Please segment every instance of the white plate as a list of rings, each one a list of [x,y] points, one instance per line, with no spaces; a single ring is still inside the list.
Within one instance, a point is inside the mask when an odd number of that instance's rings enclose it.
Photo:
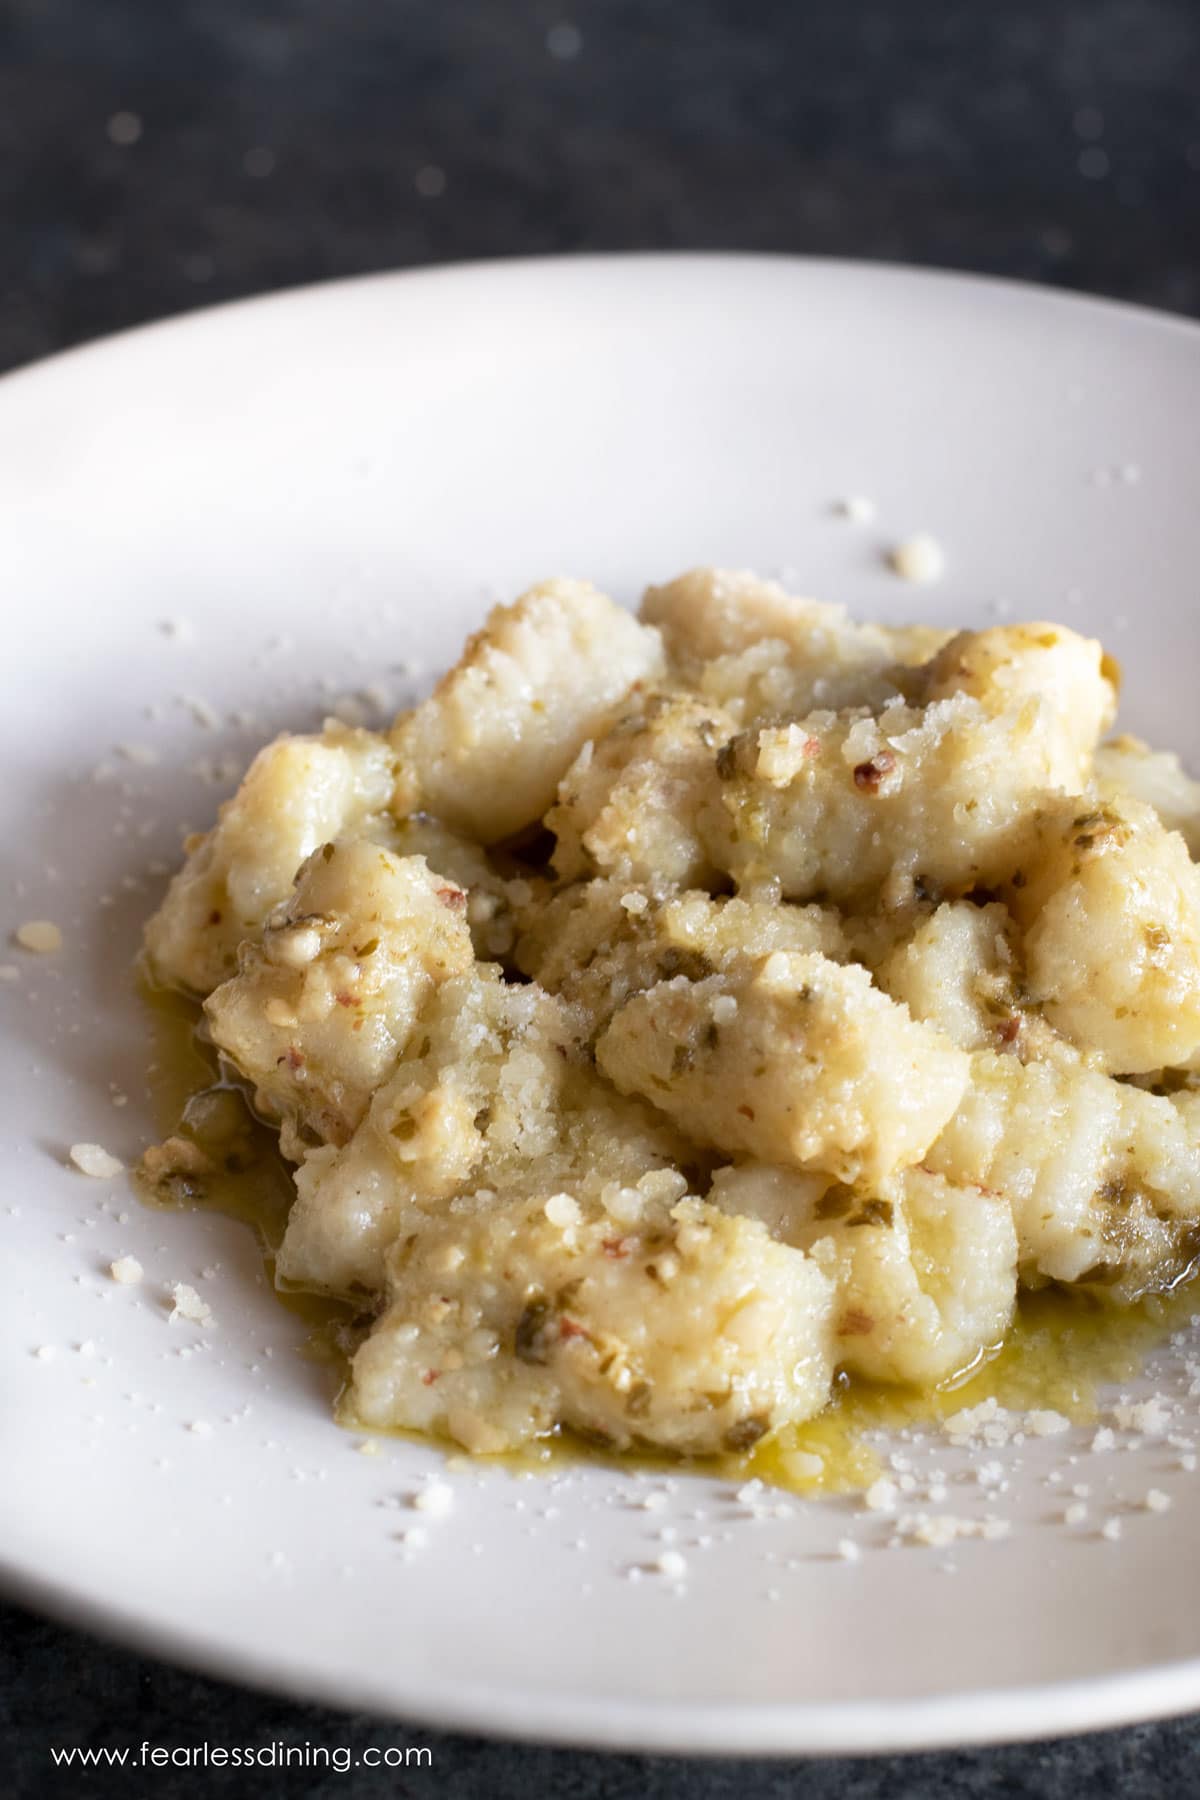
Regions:
[[[67,1170],[65,1146],[93,1138],[131,1159],[155,1128],[144,1085],[145,1035],[127,969],[159,885],[148,866],[176,858],[180,821],[203,827],[220,794],[193,766],[319,714],[333,691],[414,685],[395,665],[448,659],[487,601],[548,573],[580,572],[632,601],[643,583],[704,560],[792,573],[803,587],[885,619],[1050,615],[1104,634],[1127,666],[1127,722],[1200,757],[1195,681],[1200,634],[1200,333],[1142,312],[959,278],[791,261],[680,257],[499,265],[330,286],[146,331],[15,376],[0,388],[0,550],[6,629],[0,732],[4,928],[50,916],[67,934],[60,958],[5,952],[21,974],[0,990],[5,1148],[0,1537],[10,1587],[54,1611],[223,1674],[432,1723],[623,1746],[744,1751],[857,1750],[1056,1733],[1200,1705],[1200,1490],[1164,1442],[1081,1459],[1068,1478],[1090,1483],[1090,1528],[1061,1524],[1064,1488],[1045,1482],[1091,1434],[1001,1450],[1011,1487],[994,1502],[962,1483],[933,1512],[995,1511],[1015,1523],[1007,1541],[886,1551],[887,1524],[846,1501],[795,1504],[785,1517],[749,1520],[715,1483],[681,1479],[661,1512],[636,1505],[647,1477],[578,1467],[554,1484],[490,1471],[455,1476],[455,1511],[432,1522],[395,1507],[438,1453],[396,1441],[371,1458],[330,1421],[326,1375],[295,1352],[302,1332],[265,1291],[249,1233],[214,1216],[152,1216],[122,1189]],[[912,590],[886,571],[881,552],[919,527],[937,531],[950,559],[943,584]],[[167,1323],[162,1294],[176,1279],[202,1287],[219,1317],[213,1332]],[[630,1569],[660,1555],[669,1528],[691,1569],[685,1592]],[[1119,1543],[1094,1528],[1154,1485],[1173,1500],[1166,1516],[1126,1510]],[[186,700],[255,714],[256,726],[203,728]],[[853,492],[877,502],[875,525],[839,521],[831,503]],[[146,1266],[141,1287],[117,1288],[103,1270],[126,1251]],[[1175,1403],[1181,1430],[1196,1425],[1185,1378]],[[115,757],[117,744],[151,747],[155,765]],[[406,1552],[396,1533],[421,1523],[430,1543]],[[833,1553],[847,1535],[869,1546],[854,1564]],[[162,620],[189,620],[195,637],[166,636]]]

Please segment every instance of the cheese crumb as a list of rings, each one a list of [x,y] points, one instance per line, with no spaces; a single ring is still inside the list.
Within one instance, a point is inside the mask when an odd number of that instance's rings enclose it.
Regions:
[[[734,995],[719,995],[713,1000],[711,1012],[714,1023],[719,1024],[729,1024],[738,1014],[738,1001]]]
[[[1074,1502],[1066,1507],[1064,1514],[1064,1522],[1069,1526],[1076,1526],[1082,1524],[1087,1519],[1087,1506],[1081,1502]]]
[[[300,968],[314,961],[320,952],[322,942],[320,934],[313,926],[297,926],[271,935],[268,951],[271,960],[293,968]]]
[[[1154,1437],[1165,1435],[1171,1421],[1170,1410],[1159,1395],[1144,1402],[1128,1404],[1122,1403],[1115,1405],[1111,1411],[1116,1424],[1122,1429],[1142,1433],[1147,1436]]]
[[[1122,1534],[1121,1521],[1116,1517],[1108,1519],[1101,1529],[1101,1537],[1109,1542],[1119,1540]]]
[[[1059,1435],[1070,1429],[1070,1421],[1065,1415],[1053,1410],[1033,1410],[1024,1415],[1024,1429],[1033,1436],[1044,1437]]]
[[[414,1493],[411,1503],[414,1508],[435,1517],[442,1517],[452,1511],[455,1501],[454,1490],[449,1484],[435,1481]]]
[[[871,522],[875,518],[876,510],[874,502],[864,495],[851,495],[837,502],[834,510],[841,517],[850,522],[863,524]]]
[[[898,545],[891,551],[889,559],[893,571],[906,581],[921,583],[937,581],[943,575],[946,565],[945,553],[939,541],[929,533],[921,532]]]
[[[1170,1509],[1172,1503],[1170,1497],[1163,1490],[1149,1489],[1144,1498],[1144,1505],[1147,1510],[1156,1513],[1164,1513]]]
[[[109,1271],[113,1280],[122,1285],[135,1285],[142,1280],[144,1273],[143,1266],[137,1258],[131,1255],[125,1255],[112,1262]]]
[[[647,910],[649,903],[647,898],[644,894],[632,891],[622,896],[620,904],[624,910],[633,915],[643,914]]]
[[[124,1164],[100,1145],[81,1141],[71,1146],[68,1154],[70,1162],[83,1174],[98,1179],[111,1179],[124,1172]]]
[[[1106,1427],[1102,1427],[1095,1433],[1090,1446],[1091,1450],[1096,1453],[1109,1451],[1115,1446],[1115,1436],[1112,1430]]]
[[[941,1429],[955,1443],[961,1446],[979,1440],[990,1448],[1000,1448],[1012,1439],[1018,1423],[1016,1416],[1000,1406],[993,1396],[974,1407],[963,1409],[943,1420]]]
[[[31,920],[20,925],[14,935],[16,943],[28,951],[38,954],[50,954],[62,949],[63,939],[61,930],[55,923],[45,920]]]
[[[939,1515],[917,1519],[911,1529],[911,1535],[916,1542],[931,1547],[944,1547],[963,1535],[970,1535],[970,1523],[948,1515]]]
[[[188,1429],[193,1435],[202,1436],[202,1437],[211,1435],[213,1428],[211,1424],[204,1420],[195,1420],[189,1423]]]
[[[176,1283],[171,1288],[173,1304],[169,1319],[172,1324],[178,1317],[202,1326],[210,1326],[214,1321],[212,1310],[191,1285]]]
[[[896,1484],[885,1477],[880,1477],[864,1493],[864,1503],[867,1509],[872,1511],[887,1512],[894,1510],[897,1500],[897,1491]]]
[[[781,1459],[787,1474],[793,1479],[804,1481],[819,1479],[824,1472],[825,1465],[822,1457],[813,1453],[796,1450],[785,1454]]]
[[[657,1572],[670,1579],[684,1579],[688,1572],[688,1565],[685,1557],[679,1551],[667,1550],[658,1557],[654,1565]]]
[[[546,1202],[543,1209],[545,1216],[550,1223],[564,1229],[578,1225],[581,1219],[580,1209],[575,1199],[567,1193],[559,1193],[551,1196]]]
[[[858,1562],[861,1558],[861,1548],[854,1540],[847,1538],[840,1538],[836,1547],[838,1556],[844,1561],[852,1563]]]

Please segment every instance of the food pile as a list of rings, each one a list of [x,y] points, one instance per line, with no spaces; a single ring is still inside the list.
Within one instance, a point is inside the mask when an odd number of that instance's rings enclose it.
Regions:
[[[958,632],[872,625],[748,575],[703,569],[648,591],[636,620],[585,582],[549,581],[495,611],[430,696],[382,735],[330,722],[320,736],[280,738],[261,751],[212,831],[194,841],[145,937],[153,977],[202,998],[209,1034],[294,1163],[296,1196],[276,1269],[280,1283],[352,1297],[375,1321],[355,1353],[346,1414],[368,1428],[413,1427],[490,1454],[568,1426],[607,1446],[650,1445],[685,1454],[741,1449],[826,1407],[836,1374],[929,1386],[968,1368],[1005,1339],[1020,1285],[1080,1284],[1122,1303],[1181,1280],[1200,1245],[1200,875],[1200,791],[1172,756],[1108,734],[1116,711],[1116,670],[1097,643],[1051,623]],[[147,1154],[148,1177],[202,1192],[212,1159],[184,1134]]]

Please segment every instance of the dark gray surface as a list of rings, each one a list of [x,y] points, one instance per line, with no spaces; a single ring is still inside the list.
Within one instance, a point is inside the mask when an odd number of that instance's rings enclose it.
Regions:
[[[185,1800],[213,1791],[279,1800],[297,1795],[375,1800],[383,1796],[453,1796],[455,1800],[774,1800],[1021,1800],[1099,1800],[1112,1794],[1142,1800],[1187,1800],[1198,1792],[1197,1726],[1185,1721],[1033,1747],[1007,1747],[895,1758],[737,1761],[595,1754],[450,1736],[261,1696],[158,1665],[60,1630],[26,1613],[11,1613],[0,1648],[0,1691],[16,1696],[18,1711],[11,1749],[0,1774],[0,1794],[83,1796],[138,1793]],[[428,1746],[432,1763],[395,1773],[358,1768],[346,1773],[268,1767],[248,1773],[171,1769],[92,1775],[52,1773],[47,1746],[70,1742],[99,1746],[194,1746],[206,1740],[230,1745],[346,1748],[355,1757],[367,1750]]]
[[[0,367],[142,320],[279,285],[366,270],[499,254],[681,246],[888,257],[1055,282],[1200,314],[1200,7],[1191,0],[826,0],[821,6],[724,0],[463,0],[0,0]],[[775,1800],[941,1800],[941,1796],[1189,1796],[1200,1793],[1200,1728],[1194,1720],[1053,1745],[868,1762],[738,1764],[601,1756],[443,1738],[262,1697],[152,1663],[9,1608],[0,1611],[0,1794],[419,1794]],[[405,1775],[154,1771],[109,1776],[54,1773],[49,1745],[168,1744],[431,1745],[434,1767]],[[565,22],[583,35],[575,55],[553,55],[546,37]]]
[[[1200,311],[1200,11],[1192,0],[894,0],[537,0],[512,6],[501,0],[2,0],[0,17],[0,365],[13,365],[87,336],[231,295],[335,274],[476,256],[635,247],[774,249],[942,263],[1124,295],[1184,311]],[[123,110],[139,115],[143,135],[126,147],[109,141],[105,123]],[[551,55],[546,35],[567,18],[584,40],[574,58]],[[416,178],[431,166],[445,173],[444,192],[423,198]],[[275,160],[270,174],[248,173],[246,156],[266,150]]]

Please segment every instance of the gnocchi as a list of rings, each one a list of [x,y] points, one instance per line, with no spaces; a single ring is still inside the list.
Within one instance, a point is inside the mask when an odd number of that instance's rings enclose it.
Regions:
[[[682,1455],[740,1451],[826,1407],[837,1379],[935,1385],[986,1358],[1006,1337],[1021,1287],[1075,1283],[1122,1303],[1178,1282],[1200,1252],[1200,791],[1172,755],[1113,738],[1119,672],[1096,641],[1047,622],[974,631],[870,624],[745,572],[699,569],[648,590],[637,618],[582,581],[550,580],[494,611],[432,694],[380,733],[337,726],[266,746],[145,927],[148,971],[203,1002],[211,1041],[278,1131],[296,1186],[275,1270],[280,1284],[351,1298],[365,1316],[345,1406],[360,1425],[431,1432],[488,1455],[568,1427],[615,1451],[639,1444]],[[197,1145],[176,1136],[144,1159],[150,1180],[201,1165]]]

